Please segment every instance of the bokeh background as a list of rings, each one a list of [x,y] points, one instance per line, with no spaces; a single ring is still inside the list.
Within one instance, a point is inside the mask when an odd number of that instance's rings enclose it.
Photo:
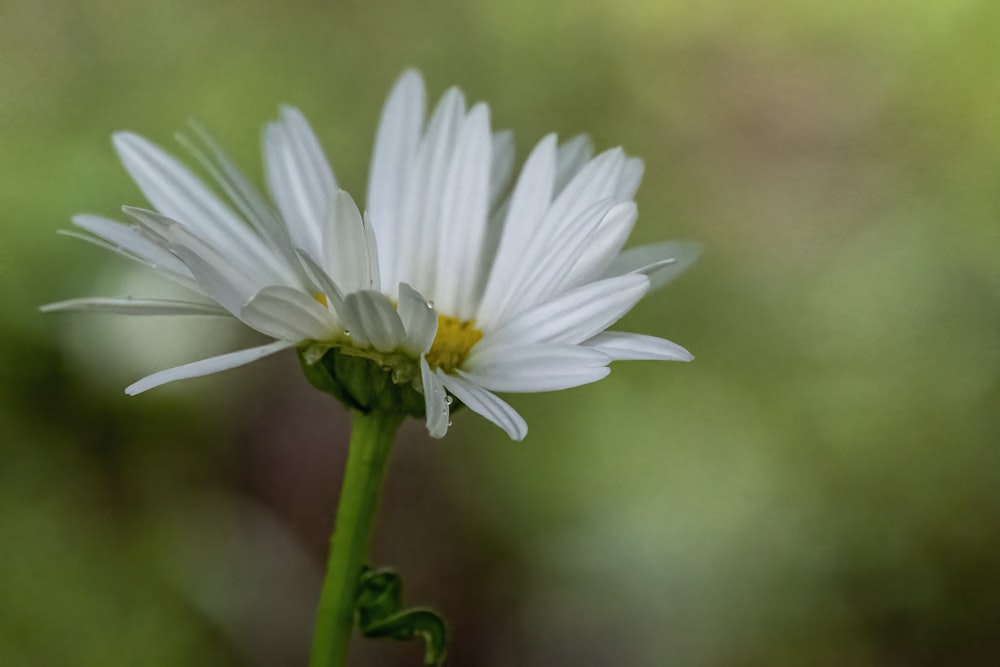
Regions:
[[[150,371],[256,341],[249,333],[225,324],[39,315],[37,305],[78,295],[161,294],[169,287],[109,253],[57,234],[77,211],[114,215],[121,203],[144,203],[110,150],[110,132],[130,128],[169,146],[192,117],[210,129],[257,178],[260,128],[285,101],[306,111],[347,189],[362,195],[378,109],[393,80],[407,65],[421,68],[435,98],[451,83],[492,106],[494,127],[514,129],[521,159],[543,134],[589,132],[599,148],[622,145],[647,163],[634,244],[669,238],[702,240],[708,250],[694,270],[638,306],[622,327],[669,337],[694,351],[694,364],[622,363],[600,384],[555,394],[510,398],[532,426],[527,441],[513,444],[484,420],[463,413],[446,441],[431,441],[416,422],[408,424],[394,454],[374,545],[374,559],[404,573],[407,602],[436,604],[451,620],[455,666],[1000,665],[1000,39],[1000,4],[989,0],[704,1],[579,0],[279,2],[264,1],[1,0],[0,25],[0,664],[15,666],[303,666],[350,422],[343,408],[307,387],[291,355],[128,399],[121,388]],[[353,646],[353,665],[417,665],[418,645],[363,641]]]

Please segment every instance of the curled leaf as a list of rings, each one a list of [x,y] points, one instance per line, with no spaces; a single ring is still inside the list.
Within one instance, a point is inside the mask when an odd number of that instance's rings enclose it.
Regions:
[[[441,667],[446,656],[447,640],[447,630],[443,618],[432,610],[420,607],[402,609],[402,582],[399,575],[388,569],[373,570],[366,567],[360,580],[356,609],[359,627],[363,635],[370,638],[390,638],[406,641],[421,638],[425,641],[424,665],[428,667]]]

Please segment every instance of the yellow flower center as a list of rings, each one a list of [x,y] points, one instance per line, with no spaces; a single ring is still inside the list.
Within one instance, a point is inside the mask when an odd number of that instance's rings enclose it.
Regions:
[[[448,374],[462,365],[471,350],[483,337],[483,333],[475,325],[475,320],[460,320],[454,317],[439,314],[437,332],[430,348],[425,357],[432,370],[440,368]],[[392,357],[402,357],[401,352],[380,353],[365,347],[359,348],[353,347],[345,340],[331,345],[343,349],[346,354],[369,358],[377,361],[385,367],[396,367],[397,372],[401,372],[401,368],[396,366],[401,362]],[[328,298],[323,292],[312,293],[313,298],[325,307],[329,306]],[[316,351],[321,355],[332,346],[319,346]],[[408,376],[405,372],[402,377]]]
[[[461,321],[453,317],[438,314],[438,326],[437,333],[430,349],[425,356],[429,366],[433,369],[440,368],[448,373],[460,366],[472,348],[483,336],[482,332],[475,327],[475,320]]]

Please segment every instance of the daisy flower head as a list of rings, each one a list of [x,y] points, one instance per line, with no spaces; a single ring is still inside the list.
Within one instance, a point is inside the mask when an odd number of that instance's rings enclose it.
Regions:
[[[76,215],[74,235],[109,248],[190,289],[191,300],[84,298],[44,306],[47,311],[88,310],[141,315],[217,315],[233,317],[274,340],[270,343],[154,373],[125,389],[133,395],[168,382],[234,368],[288,348],[296,348],[310,382],[360,411],[380,410],[424,417],[431,436],[444,436],[452,409],[462,404],[500,426],[512,439],[523,440],[528,428],[517,412],[494,392],[552,392],[605,378],[611,361],[629,359],[691,360],[691,355],[676,343],[646,335],[607,331],[651,289],[672,279],[696,260],[700,248],[693,243],[664,242],[622,250],[638,216],[634,199],[643,171],[643,162],[616,148],[594,155],[589,139],[582,135],[561,143],[551,134],[535,145],[515,179],[512,134],[491,129],[489,108],[483,102],[468,106],[460,89],[448,89],[428,116],[424,83],[416,71],[403,73],[385,103],[376,137],[364,213],[341,188],[305,116],[288,106],[264,131],[263,147],[268,197],[260,193],[207,134],[195,127],[195,140],[181,139],[226,197],[219,196],[179,160],[140,136],[122,132],[112,138],[120,159],[153,208],[124,207],[127,223],[91,215]]]

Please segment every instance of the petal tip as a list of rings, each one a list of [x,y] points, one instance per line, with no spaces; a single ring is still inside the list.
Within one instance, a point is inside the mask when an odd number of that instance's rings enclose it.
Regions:
[[[406,68],[401,74],[397,80],[397,85],[418,85],[423,86],[423,78],[419,69],[411,66]]]
[[[304,116],[300,109],[293,105],[287,103],[279,105],[280,120],[283,122],[298,122],[304,119]]]
[[[432,428],[428,423],[427,427],[428,433],[431,438],[438,440],[443,439],[447,433],[447,425],[444,429],[436,428]]]
[[[111,137],[112,143],[117,147],[123,144],[138,138],[138,135],[130,131],[123,130],[120,130],[112,132]]]

